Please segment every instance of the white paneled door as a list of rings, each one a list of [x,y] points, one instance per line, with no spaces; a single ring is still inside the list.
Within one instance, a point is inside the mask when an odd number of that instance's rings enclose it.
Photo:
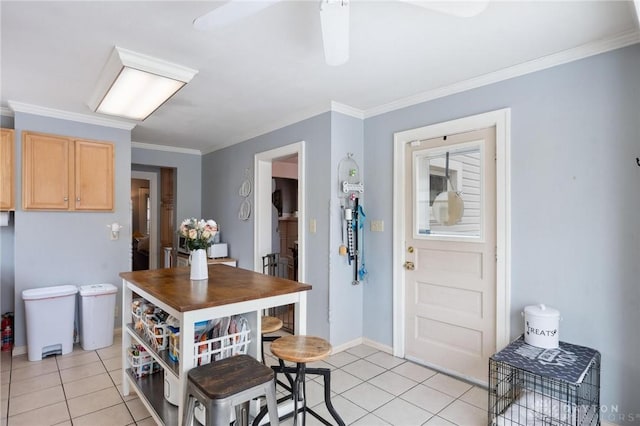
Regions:
[[[405,199],[405,357],[477,381],[486,382],[488,357],[496,351],[496,156],[495,127],[485,129],[427,140],[410,142],[405,151],[406,190]]]

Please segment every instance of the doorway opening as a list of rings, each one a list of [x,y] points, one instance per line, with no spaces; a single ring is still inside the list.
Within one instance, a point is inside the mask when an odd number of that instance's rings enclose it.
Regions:
[[[254,223],[254,271],[267,273],[298,281],[305,281],[305,237],[303,232],[305,223],[304,142],[299,142],[255,155],[255,186],[254,201],[256,213]],[[281,307],[268,314],[280,317],[283,321],[285,330],[293,332],[295,313],[292,307]]]
[[[175,266],[176,262],[176,249],[177,237],[175,230],[176,168],[141,165],[132,165],[131,180],[131,227],[132,231],[131,264],[132,270],[154,269]]]
[[[157,233],[155,229],[157,225],[157,174],[149,172],[131,171],[131,227],[132,231],[131,268],[133,271],[150,269],[156,269],[158,264],[158,253]]]

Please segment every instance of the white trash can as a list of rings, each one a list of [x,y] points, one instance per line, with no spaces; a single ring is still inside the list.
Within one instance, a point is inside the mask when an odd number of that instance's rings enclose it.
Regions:
[[[115,304],[117,291],[117,287],[111,284],[93,284],[91,285],[84,285],[79,287],[80,299],[80,307],[79,311],[80,325],[80,339],[83,350],[93,350],[113,345],[113,340],[115,313]]]
[[[39,361],[45,356],[56,354],[66,354],[72,352],[73,348],[75,311],[77,287],[72,285],[64,285],[60,286],[47,287],[24,290],[21,294],[25,304],[25,312],[27,337],[28,361]]]

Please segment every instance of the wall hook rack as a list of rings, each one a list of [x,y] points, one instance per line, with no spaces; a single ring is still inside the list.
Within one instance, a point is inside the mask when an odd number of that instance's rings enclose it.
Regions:
[[[361,246],[364,235],[364,222],[365,216],[360,202],[360,198],[364,192],[364,185],[360,179],[359,166],[353,158],[353,153],[348,153],[346,157],[341,160],[338,165],[338,196],[340,200],[341,214],[342,218],[341,223],[342,244],[339,249],[339,254],[347,256],[348,263],[353,266],[354,278],[352,282],[353,285],[358,285],[366,273],[364,266],[363,251]],[[345,233],[346,235],[346,246],[345,243]]]

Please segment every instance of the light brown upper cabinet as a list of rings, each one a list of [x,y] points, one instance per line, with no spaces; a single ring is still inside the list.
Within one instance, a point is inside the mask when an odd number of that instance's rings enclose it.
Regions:
[[[100,211],[112,211],[114,207],[114,147],[112,143],[84,140],[61,136],[30,132],[23,132],[23,209],[28,210]]]
[[[15,141],[14,136],[14,131],[9,129],[0,129],[0,210],[6,211],[15,209],[15,202],[14,189],[15,185],[14,172],[15,157],[14,150]]]

